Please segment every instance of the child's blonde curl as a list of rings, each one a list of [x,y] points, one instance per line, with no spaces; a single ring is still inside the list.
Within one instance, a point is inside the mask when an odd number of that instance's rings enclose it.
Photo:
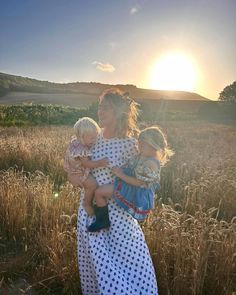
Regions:
[[[96,132],[98,135],[100,132],[100,128],[96,122],[91,118],[87,117],[82,117],[84,118],[80,118],[74,125],[74,130],[76,138],[80,140],[83,144],[83,138],[85,134],[90,134],[94,132]]]

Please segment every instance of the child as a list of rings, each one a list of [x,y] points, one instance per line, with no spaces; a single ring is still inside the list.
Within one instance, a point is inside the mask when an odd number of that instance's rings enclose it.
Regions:
[[[109,159],[105,158],[95,161],[90,160],[91,154],[92,156],[91,150],[97,139],[98,134],[100,133],[100,129],[97,123],[92,119],[87,117],[83,117],[76,122],[74,126],[75,135],[72,139],[68,147],[66,152],[64,164],[64,168],[68,175],[68,180],[75,186],[79,186],[84,188],[85,192],[84,197],[84,201],[83,206],[89,216],[93,215],[94,211],[92,205],[93,196],[97,185],[96,181],[90,173],[90,168],[104,167],[108,166],[108,160]]]
[[[96,220],[88,228],[88,232],[95,232],[105,228],[109,228],[110,224],[108,213],[107,199],[113,195],[116,203],[138,220],[143,220],[154,206],[154,199],[155,191],[160,188],[160,166],[164,164],[173,153],[168,147],[166,139],[160,128],[156,126],[152,126],[141,131],[138,141],[139,154],[129,160],[127,166],[123,169],[116,167],[112,167],[112,173],[116,176],[114,184],[104,185],[96,189],[95,194],[96,205],[95,210]]]

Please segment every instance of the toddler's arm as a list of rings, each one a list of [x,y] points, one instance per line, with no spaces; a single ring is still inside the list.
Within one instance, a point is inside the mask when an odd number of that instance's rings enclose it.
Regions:
[[[92,169],[95,168],[104,167],[108,167],[109,162],[108,158],[103,158],[99,160],[93,160],[95,161],[89,160],[91,159],[87,157],[83,157],[82,159],[81,157],[81,162],[83,166],[83,167]]]
[[[146,182],[138,179],[134,177],[126,175],[119,167],[113,167],[112,169],[112,173],[124,181],[128,184],[135,186],[142,186],[146,187]]]

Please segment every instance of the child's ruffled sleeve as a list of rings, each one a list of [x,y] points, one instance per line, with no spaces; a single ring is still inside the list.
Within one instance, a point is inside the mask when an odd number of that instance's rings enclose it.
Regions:
[[[69,146],[69,151],[68,151],[70,159],[86,157],[91,157],[92,155],[91,150],[86,147],[83,145],[77,140],[72,140]]]
[[[135,173],[136,178],[143,181],[149,186],[152,184],[155,184],[160,183],[160,164],[158,161],[154,161],[154,160],[149,159],[143,162],[136,166]]]
[[[81,144],[78,140],[74,139],[72,139],[66,151],[64,161],[64,170],[67,172],[71,172],[75,171],[80,164],[80,159],[84,157],[91,157],[92,155],[91,150]]]

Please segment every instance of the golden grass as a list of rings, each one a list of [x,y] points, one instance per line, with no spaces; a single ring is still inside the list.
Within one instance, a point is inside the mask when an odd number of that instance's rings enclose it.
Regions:
[[[236,159],[234,151],[236,146],[236,128],[222,125],[169,125],[163,126],[169,136],[170,143],[176,154],[162,172],[162,188],[159,195],[166,204],[159,202],[157,207],[142,225],[157,274],[160,295],[179,295],[218,294],[227,295],[235,291],[234,279],[235,281],[236,235],[235,215],[236,209],[235,193],[236,183]],[[24,277],[31,283],[32,288],[43,294],[79,294],[80,290],[76,253],[76,217],[79,201],[79,189],[74,189],[67,181],[61,164],[66,146],[72,131],[66,127],[40,128],[0,128],[0,135],[0,243],[0,288],[16,277]]]
[[[0,273],[4,274],[12,272],[26,273],[30,273],[32,281],[42,288],[45,284],[50,286],[51,282],[56,280],[64,284],[63,288],[74,288],[66,286],[75,280],[75,285],[79,288],[78,274],[76,253],[75,232],[76,218],[79,201],[79,189],[74,189],[67,183],[61,187],[59,192],[54,192],[53,183],[48,176],[38,172],[27,176],[22,172],[17,172],[11,169],[0,174],[0,234],[2,241],[2,246],[6,245],[0,252],[3,258],[7,256],[9,250],[17,255],[24,255],[28,253],[28,261],[24,261],[24,266],[20,260],[18,266],[15,262],[12,269],[0,259]]]
[[[185,212],[179,213],[169,206],[165,206],[160,210],[156,210],[144,227],[144,231],[146,235],[149,247],[157,273],[160,294],[230,294],[233,284],[233,273],[235,265],[235,252],[236,224],[223,221],[218,221],[213,217],[215,209],[209,209],[205,212],[201,211],[197,211],[194,215],[190,215]]]
[[[48,127],[40,128],[19,128],[12,127],[8,128],[0,128],[0,148],[1,152],[0,157],[0,170],[6,170],[10,167],[14,167],[18,170],[22,170],[29,172],[33,172],[37,170],[41,171],[54,180],[54,183],[59,184],[65,182],[66,176],[63,170],[62,163],[66,147],[71,135],[71,129],[63,127],[54,128]]]

